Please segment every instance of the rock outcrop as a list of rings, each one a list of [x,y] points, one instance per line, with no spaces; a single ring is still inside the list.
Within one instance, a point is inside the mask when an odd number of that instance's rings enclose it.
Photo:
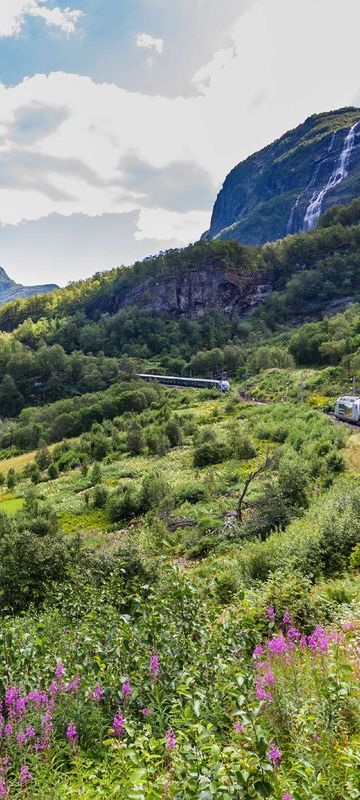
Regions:
[[[4,269],[0,266],[0,306],[17,299],[22,299],[30,297],[37,294],[42,294],[50,292],[59,287],[54,284],[31,286],[25,286],[21,284],[18,284],[8,276]]]

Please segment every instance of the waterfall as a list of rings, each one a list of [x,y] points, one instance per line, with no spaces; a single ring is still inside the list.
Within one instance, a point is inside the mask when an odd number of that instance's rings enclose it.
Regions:
[[[302,195],[301,191],[291,209],[287,225],[287,232],[289,235],[292,231],[292,227],[295,213],[300,201]]]
[[[319,192],[315,191],[312,196],[304,218],[304,229],[309,230],[314,227],[321,213],[323,200],[328,192],[342,182],[348,175],[348,171],[351,154],[353,150],[355,142],[355,130],[359,122],[356,122],[350,129],[346,135],[344,140],[344,144],[342,150],[335,167],[326,184]]]

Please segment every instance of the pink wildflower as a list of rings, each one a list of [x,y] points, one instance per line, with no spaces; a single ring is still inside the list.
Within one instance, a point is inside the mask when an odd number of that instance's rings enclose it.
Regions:
[[[264,683],[270,686],[275,684],[275,677],[271,670],[269,669],[265,672],[264,677]]]
[[[10,737],[12,735],[13,731],[13,727],[11,723],[7,723],[5,726],[4,731],[6,737]]]
[[[273,655],[283,655],[286,651],[286,642],[283,636],[274,637],[267,642],[267,646]]]
[[[70,693],[75,693],[78,691],[80,684],[80,676],[78,673],[67,686],[66,691]]]
[[[20,730],[17,734],[16,739],[17,743],[19,746],[23,746],[25,744],[26,740],[26,736],[24,732],[25,731]]]
[[[155,680],[158,678],[160,669],[159,668],[159,659],[157,654],[153,653],[151,657],[149,671],[150,671],[150,675],[153,680]]]
[[[272,744],[269,749],[269,758],[273,765],[276,769],[280,766],[282,759],[281,753],[278,747],[274,744]]]
[[[77,735],[77,731],[75,723],[70,723],[67,728],[66,735],[67,740],[70,742],[76,741],[78,737]]]
[[[25,732],[25,736],[29,739],[34,738],[36,734],[35,729],[31,726],[27,726]]]
[[[258,680],[256,683],[256,688],[255,686],[256,694],[257,698],[262,701],[271,701],[272,699],[272,695],[268,692],[266,690],[264,684],[262,680]]]
[[[257,644],[255,648],[254,649],[253,654],[255,658],[256,659],[260,658],[265,652],[265,651],[264,647],[260,644]]]
[[[113,723],[113,731],[116,736],[120,736],[123,735],[124,731],[124,725],[125,721],[123,715],[119,712],[118,711],[114,718]]]
[[[176,746],[176,738],[173,730],[171,728],[167,731],[165,739],[166,741],[166,745],[170,750],[174,750]]]
[[[19,780],[20,787],[23,788],[29,783],[33,780],[33,776],[29,769],[28,765],[25,764],[21,766],[21,768]]]
[[[0,779],[0,797],[2,798],[6,798],[7,796],[7,790],[6,783],[4,779]]]
[[[282,800],[293,800],[292,796],[289,792],[285,792],[282,796]]]
[[[267,610],[267,615],[270,620],[275,620],[275,610],[272,604],[271,604]]]
[[[286,626],[287,625],[291,624],[292,621],[290,613],[287,611],[286,611],[283,616],[283,622]]]
[[[149,717],[152,713],[152,710],[148,707],[144,707],[141,712],[144,718],[145,718]]]
[[[55,678],[59,680],[60,679],[64,677],[65,671],[63,664],[60,662],[58,662],[55,671]]]
[[[122,685],[122,693],[124,698],[129,698],[132,692],[132,688],[131,685],[129,681],[125,681]]]
[[[241,723],[237,722],[234,724],[234,728],[235,732],[240,734],[244,733],[244,727]]]
[[[99,703],[104,699],[105,695],[104,689],[100,683],[98,683],[95,688],[91,695],[91,697],[95,702]]]

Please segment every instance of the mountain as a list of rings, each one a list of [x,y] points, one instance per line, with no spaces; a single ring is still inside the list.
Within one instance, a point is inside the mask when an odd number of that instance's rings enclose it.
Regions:
[[[229,173],[215,203],[209,229],[202,238],[236,239],[246,244],[255,245],[279,239],[289,234],[312,229],[316,225],[321,213],[333,205],[349,203],[360,194],[360,109],[351,107],[311,116],[301,125],[285,134],[281,138],[239,164]]]
[[[17,299],[25,299],[34,295],[48,293],[60,287],[54,284],[33,286],[25,286],[17,283],[9,277],[5,270],[0,266],[0,306]]]
[[[128,267],[120,267],[104,273],[97,273],[90,279],[71,284],[58,291],[6,304],[0,310],[0,330],[11,332],[27,320],[49,319],[49,340],[53,337],[52,322],[56,319],[74,329],[74,324],[85,331],[74,338],[64,333],[64,341],[70,341],[73,349],[83,346],[85,339],[87,352],[101,351],[118,354],[118,341],[128,342],[129,346],[124,352],[132,352],[134,336],[142,337],[144,345],[148,343],[140,318],[143,314],[154,315],[152,338],[165,318],[199,320],[216,312],[221,315],[247,317],[260,313],[271,327],[281,324],[297,324],[307,319],[330,315],[360,300],[360,198],[345,206],[333,206],[324,213],[313,230],[301,232],[272,243],[253,247],[234,241],[202,241],[180,250],[169,250]]]

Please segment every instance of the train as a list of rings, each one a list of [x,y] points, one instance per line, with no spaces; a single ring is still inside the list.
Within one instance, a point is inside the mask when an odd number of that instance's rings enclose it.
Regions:
[[[349,395],[345,395],[337,399],[334,412],[336,418],[353,424],[360,425],[360,397]]]
[[[187,388],[216,388],[222,392],[226,392],[230,390],[230,381],[223,379],[218,380],[194,378],[188,378],[176,376],[149,374],[137,374],[137,378],[148,381],[152,381],[169,386],[175,386]]]

